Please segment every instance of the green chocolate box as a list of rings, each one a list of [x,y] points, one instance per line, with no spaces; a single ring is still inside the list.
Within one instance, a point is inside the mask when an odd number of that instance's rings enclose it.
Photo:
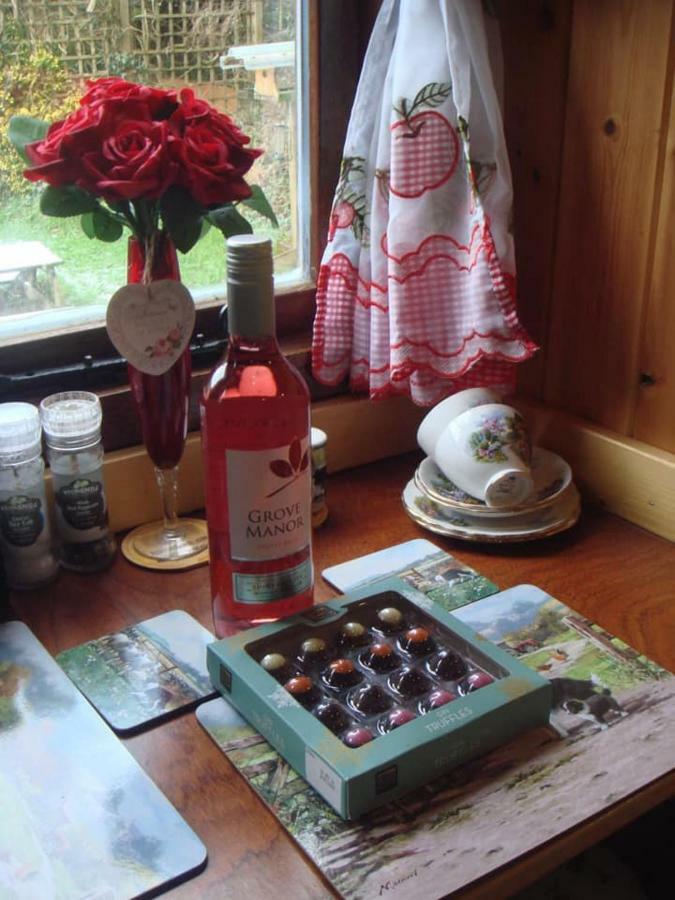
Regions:
[[[551,684],[398,578],[389,578],[278,622],[266,624],[208,645],[207,662],[212,683],[342,817],[351,819],[399,797],[469,759],[481,755],[525,730],[548,723],[551,703]]]

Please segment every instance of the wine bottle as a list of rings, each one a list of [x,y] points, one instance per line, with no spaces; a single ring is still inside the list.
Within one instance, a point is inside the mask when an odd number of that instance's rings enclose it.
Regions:
[[[231,631],[227,620],[244,619],[254,623],[279,619],[313,605],[313,570],[311,552],[311,464],[309,391],[301,375],[282,355],[275,332],[272,249],[270,239],[242,234],[228,239],[227,289],[229,337],[224,360],[213,369],[201,399],[201,425],[207,520],[209,535],[211,588],[215,631],[220,638]]]

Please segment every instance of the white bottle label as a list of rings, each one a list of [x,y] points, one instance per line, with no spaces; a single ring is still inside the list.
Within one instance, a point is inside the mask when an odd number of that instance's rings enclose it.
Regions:
[[[261,450],[226,450],[226,463],[231,556],[235,560],[250,561],[278,559],[304,549],[310,543],[311,525],[311,472],[308,441],[295,440],[289,445]]]

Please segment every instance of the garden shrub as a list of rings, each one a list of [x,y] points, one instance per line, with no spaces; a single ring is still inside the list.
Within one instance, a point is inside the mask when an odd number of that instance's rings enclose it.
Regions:
[[[29,193],[35,187],[23,177],[25,165],[8,140],[7,133],[10,118],[14,115],[25,115],[52,122],[63,118],[77,107],[82,90],[81,85],[65,68],[59,57],[43,46],[28,47],[19,43],[14,46],[12,52],[7,52],[7,45],[4,40],[0,48],[0,62],[2,66],[0,77],[0,194],[18,196]]]

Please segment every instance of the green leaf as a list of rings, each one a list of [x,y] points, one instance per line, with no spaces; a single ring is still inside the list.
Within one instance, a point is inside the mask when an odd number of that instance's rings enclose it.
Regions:
[[[211,211],[208,214],[208,218],[211,223],[221,231],[226,238],[239,234],[248,234],[253,233],[253,229],[249,222],[240,214],[234,206],[227,205]]]
[[[421,106],[427,106],[433,108],[439,106],[452,93],[452,87],[451,83],[437,83],[433,82],[426,85],[418,92],[413,101],[409,116],[415,108],[416,109]]]
[[[252,209],[266,218],[271,221],[275,229],[279,227],[278,220],[274,212],[261,187],[257,185],[251,186],[252,192],[250,197],[242,201],[243,204]]]
[[[49,127],[49,123],[27,116],[12,116],[9,121],[8,134],[9,140],[27,164],[31,164],[25,152],[25,146],[30,143],[43,139],[47,132]]]
[[[102,241],[110,243],[117,241],[122,236],[123,228],[122,223],[101,206],[100,206],[92,213],[92,223],[95,237]]]
[[[202,219],[206,210],[183,188],[174,185],[161,198],[160,207],[164,225],[178,250],[185,254],[194,246],[202,235]]]
[[[46,186],[40,197],[40,209],[43,214],[56,217],[67,217],[95,211],[98,206],[96,199],[76,186],[66,186],[60,187]]]
[[[93,213],[89,212],[81,215],[80,222],[82,230],[89,239],[94,239],[96,236],[93,221]]]

